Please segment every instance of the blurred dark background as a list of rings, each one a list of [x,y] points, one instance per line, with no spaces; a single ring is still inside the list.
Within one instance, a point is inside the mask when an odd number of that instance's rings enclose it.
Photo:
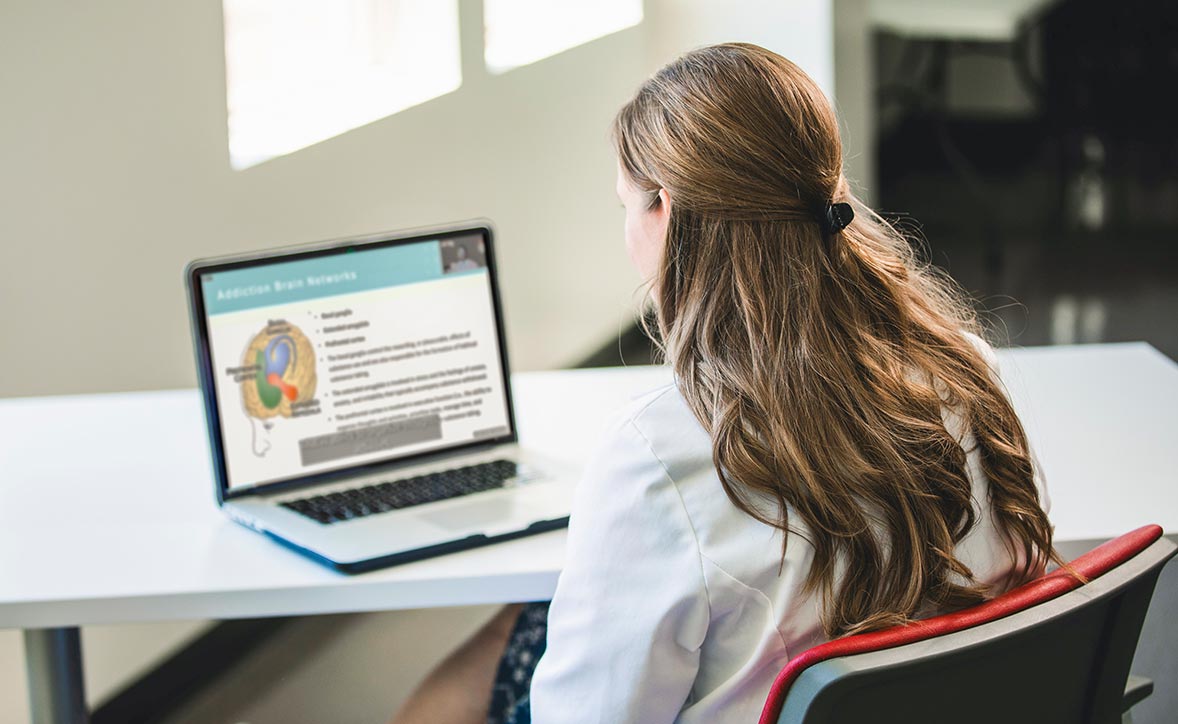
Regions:
[[[1168,0],[1131,0],[1119,3],[1067,0],[1037,9],[1019,21],[1012,37],[978,39],[898,32],[894,27],[873,28],[871,39],[875,128],[873,205],[908,230],[924,256],[947,270],[977,301],[1001,342],[1020,346],[1144,340],[1178,360],[1178,98],[1178,4]],[[649,345],[635,328],[593,357],[594,364],[636,363],[650,359]]]

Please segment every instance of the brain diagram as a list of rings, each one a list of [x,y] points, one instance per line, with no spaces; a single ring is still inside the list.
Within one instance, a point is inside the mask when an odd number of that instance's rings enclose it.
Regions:
[[[252,339],[245,352],[243,366],[256,366],[256,371],[241,383],[243,402],[247,414],[259,420],[277,416],[290,417],[292,413],[291,404],[313,399],[316,387],[315,352],[306,335],[292,323],[281,322],[270,324]]]

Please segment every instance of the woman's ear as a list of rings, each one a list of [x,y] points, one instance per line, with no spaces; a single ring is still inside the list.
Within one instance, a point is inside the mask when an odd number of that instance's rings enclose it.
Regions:
[[[656,223],[658,227],[658,238],[665,238],[670,216],[671,200],[668,192],[665,188],[661,188],[657,194],[658,204],[651,210],[656,216]]]
[[[659,208],[669,215],[670,201],[669,192],[664,188],[660,188],[657,196],[659,200]]]

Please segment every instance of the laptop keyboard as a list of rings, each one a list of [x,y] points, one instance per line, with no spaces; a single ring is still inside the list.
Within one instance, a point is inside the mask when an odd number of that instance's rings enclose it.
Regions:
[[[333,523],[503,487],[504,482],[517,476],[517,463],[502,459],[490,462],[379,483],[357,488],[285,502],[281,505],[324,524]]]

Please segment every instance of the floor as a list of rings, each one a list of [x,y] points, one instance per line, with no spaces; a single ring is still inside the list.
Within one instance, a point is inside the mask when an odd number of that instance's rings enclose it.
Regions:
[[[422,610],[369,614],[350,614],[300,618],[284,628],[282,632],[219,676],[217,681],[159,724],[374,724],[387,721],[416,684],[440,660],[475,631],[499,609],[493,606]]]
[[[939,239],[936,245],[926,240],[926,257],[949,274],[976,302],[984,323],[1001,346],[1028,346],[1109,342],[1146,341],[1173,359],[1178,360],[1178,232],[1173,239],[1153,239],[1113,244],[1090,239],[1042,243],[1031,240],[1013,240],[992,251],[973,240]],[[649,343],[640,332],[631,329],[588,361],[591,366],[647,363],[653,358]]]
[[[1009,243],[999,249],[997,269],[986,263],[986,253],[975,246],[940,244],[929,255],[967,290],[980,298],[982,308],[1006,343],[1023,346],[1145,340],[1173,359],[1178,359],[1178,234],[1174,238],[1110,243],[1096,240],[1038,243],[1029,240]]]

